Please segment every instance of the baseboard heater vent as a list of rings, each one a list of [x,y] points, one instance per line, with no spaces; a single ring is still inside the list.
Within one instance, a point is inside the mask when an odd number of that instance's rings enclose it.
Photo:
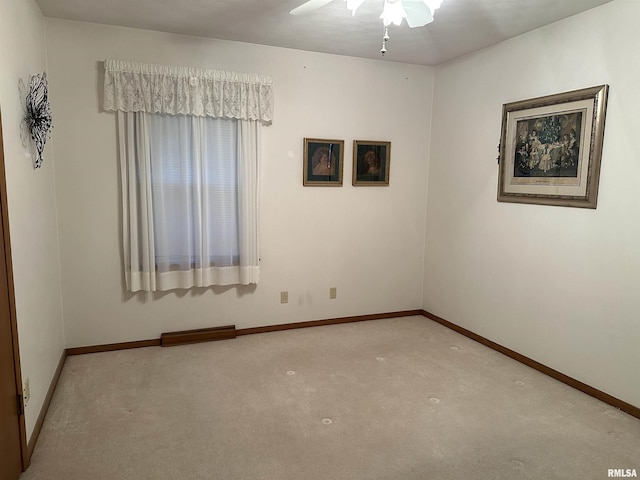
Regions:
[[[170,332],[161,334],[161,346],[171,346],[211,341],[236,338],[236,330],[235,325],[226,326],[184,331]]]

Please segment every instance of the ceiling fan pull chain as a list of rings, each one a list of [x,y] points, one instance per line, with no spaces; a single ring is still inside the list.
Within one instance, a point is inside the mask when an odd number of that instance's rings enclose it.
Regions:
[[[386,43],[389,39],[388,29],[385,25],[384,30],[384,34],[383,38],[382,47],[380,51],[382,55],[383,57],[387,51],[386,47]]]

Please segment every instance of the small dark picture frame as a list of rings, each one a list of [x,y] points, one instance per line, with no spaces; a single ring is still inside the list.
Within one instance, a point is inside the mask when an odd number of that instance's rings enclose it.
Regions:
[[[304,143],[303,186],[342,186],[343,180],[343,170],[344,140],[315,139],[305,138]]]
[[[390,156],[391,142],[354,140],[353,149],[353,179],[352,184],[355,186],[389,186]]]

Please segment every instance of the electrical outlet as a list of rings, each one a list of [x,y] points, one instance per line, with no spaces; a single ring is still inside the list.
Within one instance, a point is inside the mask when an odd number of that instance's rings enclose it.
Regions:
[[[282,291],[280,295],[280,302],[281,304],[285,304],[288,303],[288,291]]]
[[[29,378],[26,378],[26,379],[23,386],[23,396],[24,406],[26,407],[27,404],[30,398],[30,385]]]
[[[336,299],[337,297],[337,289],[336,287],[332,287],[330,288],[329,297],[331,299]]]

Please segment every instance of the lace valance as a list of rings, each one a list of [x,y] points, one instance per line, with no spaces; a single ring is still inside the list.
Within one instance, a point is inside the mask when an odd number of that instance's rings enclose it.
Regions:
[[[104,109],[108,111],[142,112],[178,115],[188,115],[249,120],[257,120],[269,125],[272,121],[273,103],[272,77],[266,75],[239,73],[187,67],[167,66],[115,60],[105,60]]]

